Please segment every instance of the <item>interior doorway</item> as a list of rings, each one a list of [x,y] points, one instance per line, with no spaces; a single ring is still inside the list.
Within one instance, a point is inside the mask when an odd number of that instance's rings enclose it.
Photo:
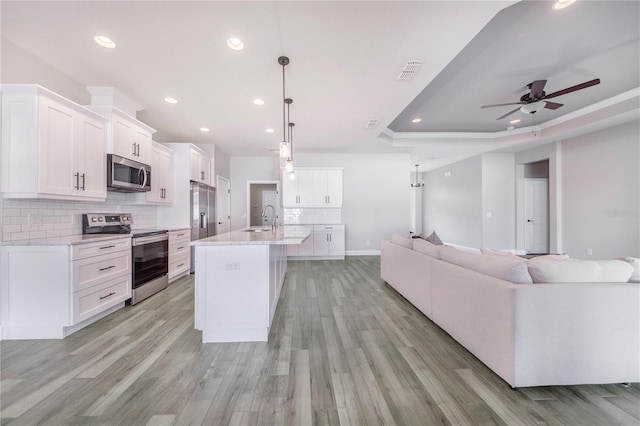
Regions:
[[[280,210],[280,199],[278,187],[279,183],[275,181],[263,182],[265,181],[253,182],[248,182],[247,194],[248,198],[247,203],[247,226],[270,226],[274,223],[283,223],[280,219],[281,215]],[[266,206],[274,207],[272,209]]]
[[[523,164],[522,197],[518,197],[521,203],[520,209],[524,213],[518,217],[522,222],[519,228],[523,230],[524,242],[524,249],[527,254],[546,254],[550,252],[550,200],[549,177],[549,159]]]

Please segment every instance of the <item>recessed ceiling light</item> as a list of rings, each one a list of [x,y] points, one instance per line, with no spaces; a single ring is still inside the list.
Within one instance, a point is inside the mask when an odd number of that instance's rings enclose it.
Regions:
[[[171,97],[165,97],[164,99],[167,103],[176,104],[178,102],[175,98]]]
[[[227,46],[233,50],[234,50],[238,51],[244,49],[244,45],[242,41],[240,39],[236,38],[231,38],[227,40]]]
[[[201,127],[200,130],[203,132],[209,132],[210,130],[210,129],[205,127]]]
[[[412,118],[412,123],[418,123],[422,121],[422,119],[420,118],[414,118],[413,120]]]
[[[106,48],[110,48],[111,49],[116,47],[116,44],[109,38],[105,36],[100,35],[94,37],[94,41],[101,46]]]
[[[565,8],[573,4],[576,0],[556,0],[558,1],[554,4],[553,8],[557,10]]]
[[[265,131],[268,133],[273,133],[276,131],[272,128],[267,128]]]
[[[264,101],[261,99],[257,98],[253,100],[253,103],[256,105],[260,106],[264,105]]]
[[[522,120],[518,119],[513,119],[515,120],[511,120],[510,123],[511,124],[515,124],[520,122]]]

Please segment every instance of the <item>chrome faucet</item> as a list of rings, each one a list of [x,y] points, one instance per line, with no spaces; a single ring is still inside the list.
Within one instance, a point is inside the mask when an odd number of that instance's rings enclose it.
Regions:
[[[268,208],[271,208],[273,213],[273,220],[271,225],[272,227],[272,232],[274,232],[277,228],[277,217],[275,208],[271,205],[268,205],[263,208],[261,215],[266,221],[267,217],[266,212]]]

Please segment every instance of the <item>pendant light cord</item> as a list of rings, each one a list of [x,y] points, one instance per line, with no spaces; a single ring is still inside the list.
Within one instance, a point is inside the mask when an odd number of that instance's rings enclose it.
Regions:
[[[283,95],[283,141],[287,141],[286,121],[285,120],[285,100],[286,96],[285,89],[285,66],[287,66],[283,63],[282,67],[282,71],[283,91],[282,89]]]

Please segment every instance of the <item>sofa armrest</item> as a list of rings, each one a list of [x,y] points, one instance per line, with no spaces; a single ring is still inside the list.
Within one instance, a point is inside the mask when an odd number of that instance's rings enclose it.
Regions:
[[[431,315],[432,304],[431,299],[431,262],[436,260],[426,255],[390,242],[382,240],[381,245],[381,279],[385,281],[428,317],[432,316]]]

